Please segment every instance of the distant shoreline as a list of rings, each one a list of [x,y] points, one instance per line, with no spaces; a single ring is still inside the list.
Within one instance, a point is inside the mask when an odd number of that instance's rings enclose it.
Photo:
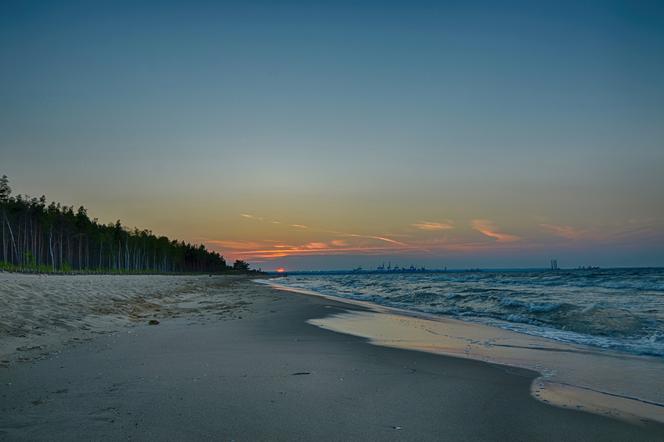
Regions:
[[[461,268],[412,270],[408,269],[398,270],[378,270],[374,269],[358,270],[296,270],[284,272],[270,271],[263,272],[270,275],[284,276],[309,275],[368,275],[383,274],[387,275],[396,274],[442,274],[446,273],[501,272],[549,272],[553,273],[576,272],[606,271],[615,270],[647,270],[651,269],[655,270],[664,269],[664,266],[646,266],[630,267],[632,266],[618,267],[576,267],[552,269],[545,267],[507,268]]]
[[[10,273],[32,275],[74,276],[89,276],[93,275],[116,276],[129,276],[133,275],[152,276],[201,276],[205,275],[216,276],[230,275],[243,276],[267,276],[267,273],[256,270],[243,271],[231,270],[219,272],[152,272],[130,271],[123,271],[113,272],[106,270],[97,272],[93,271],[48,271],[28,269],[6,269],[0,268],[0,273]]]

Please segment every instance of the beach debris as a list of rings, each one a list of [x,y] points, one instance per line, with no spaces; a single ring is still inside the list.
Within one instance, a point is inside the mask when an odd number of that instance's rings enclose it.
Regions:
[[[292,373],[292,376],[306,375],[310,375],[312,373],[308,372],[295,372],[297,373]]]
[[[149,325],[157,325],[161,322],[157,321],[159,320],[153,319],[148,322]]]

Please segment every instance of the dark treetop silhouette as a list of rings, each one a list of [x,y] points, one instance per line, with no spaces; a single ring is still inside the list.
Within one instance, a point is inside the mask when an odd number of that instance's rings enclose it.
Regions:
[[[218,272],[231,270],[219,253],[209,251],[202,245],[193,245],[153,234],[148,230],[130,230],[121,225],[120,221],[106,225],[88,217],[86,209],[80,206],[76,212],[73,208],[53,202],[47,205],[45,196],[34,198],[18,195],[13,198],[7,177],[0,178],[0,223],[2,227],[0,254],[0,269],[49,271],[122,272],[157,272],[161,273],[182,272]],[[241,260],[233,265],[233,270],[248,271],[248,265]]]

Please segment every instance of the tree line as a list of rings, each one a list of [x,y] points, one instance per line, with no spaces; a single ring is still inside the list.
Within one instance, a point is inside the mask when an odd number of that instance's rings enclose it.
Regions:
[[[91,272],[146,273],[187,273],[191,272],[212,273],[235,270],[245,272],[249,270],[249,264],[239,260],[229,267],[223,256],[216,252],[207,250],[203,245],[195,245],[155,235],[150,230],[128,229],[118,222],[107,224],[100,223],[96,218],[91,219],[84,207],[75,208],[54,202],[47,205],[45,195],[38,198],[19,195],[13,197],[7,176],[0,177],[0,221],[2,233],[0,248],[0,269],[45,271],[50,272],[69,272],[74,271]]]

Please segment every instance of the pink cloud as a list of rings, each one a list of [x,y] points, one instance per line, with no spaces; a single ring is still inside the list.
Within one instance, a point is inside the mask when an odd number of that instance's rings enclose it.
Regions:
[[[313,249],[318,250],[327,249],[328,247],[327,243],[321,242],[309,242],[311,243],[307,243],[304,247],[307,249]]]
[[[494,239],[498,242],[512,242],[520,240],[518,236],[501,232],[497,228],[492,221],[483,219],[477,219],[473,220],[471,224],[474,229],[486,236]]]
[[[410,225],[417,229],[427,231],[433,231],[448,230],[453,228],[452,223],[448,221],[444,222],[421,221],[422,222],[415,223]]]

